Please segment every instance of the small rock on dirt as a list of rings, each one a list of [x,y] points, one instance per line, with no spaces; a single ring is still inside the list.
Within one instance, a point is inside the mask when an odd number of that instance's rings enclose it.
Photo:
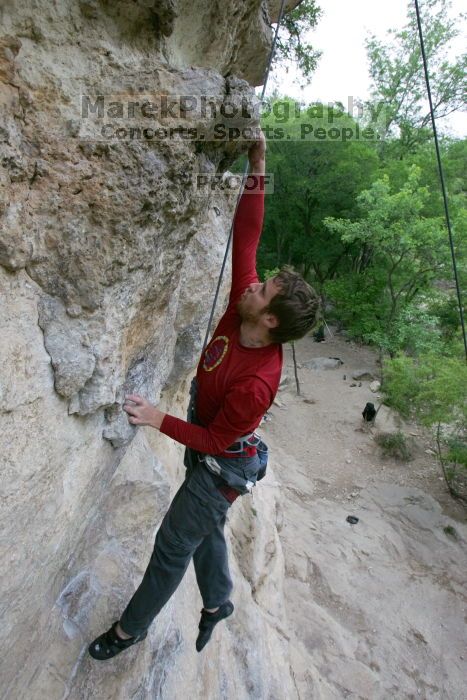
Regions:
[[[334,369],[340,366],[342,362],[339,358],[317,357],[306,361],[302,363],[304,368],[321,371],[322,370]]]

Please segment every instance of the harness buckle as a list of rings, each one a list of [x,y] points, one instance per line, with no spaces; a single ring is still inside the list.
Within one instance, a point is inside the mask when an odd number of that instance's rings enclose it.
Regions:
[[[226,453],[237,454],[244,451],[248,447],[255,447],[261,442],[261,438],[254,432],[247,435],[241,437],[236,441],[228,448],[224,450]]]

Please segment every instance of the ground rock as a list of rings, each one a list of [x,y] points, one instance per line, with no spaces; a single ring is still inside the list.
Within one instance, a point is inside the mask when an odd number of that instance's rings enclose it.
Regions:
[[[322,357],[316,357],[306,361],[302,362],[302,366],[306,368],[318,371],[330,369],[335,369],[341,366],[342,362],[338,359],[334,358]]]
[[[374,375],[370,370],[366,369],[360,369],[353,371],[351,375],[354,380],[368,380],[372,381],[375,379]]]
[[[463,697],[467,670],[465,620],[467,549],[467,526],[465,509],[448,495],[438,463],[419,448],[410,463],[379,457],[372,434],[357,430],[364,402],[342,381],[341,373],[303,373],[301,380],[302,392],[319,397],[319,408],[297,401],[268,424],[266,441],[275,461],[274,468],[283,516],[279,534],[286,572],[284,605],[291,633],[289,656],[298,697],[325,700],[392,698],[444,698],[454,700]],[[370,346],[352,346],[338,338],[333,340],[332,352],[343,358],[349,374],[360,366],[372,368],[378,355]],[[397,414],[383,405],[378,412],[377,423],[388,432],[418,432],[424,447],[429,436],[416,424],[397,425]],[[308,336],[296,343],[296,354],[303,360],[313,357],[319,348]],[[293,372],[292,352],[285,355],[284,372]],[[346,521],[349,515],[359,518],[355,525]]]

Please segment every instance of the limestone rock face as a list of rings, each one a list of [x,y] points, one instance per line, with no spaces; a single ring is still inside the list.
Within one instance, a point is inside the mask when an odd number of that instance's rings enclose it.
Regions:
[[[231,127],[252,127],[258,124],[258,102],[253,89],[263,78],[272,41],[271,23],[277,17],[278,3],[229,1],[220,5],[200,0],[81,0],[6,2],[0,5],[0,337],[1,363],[0,395],[2,488],[0,551],[3,573],[1,588],[2,693],[11,698],[178,697],[191,685],[218,697],[227,687],[237,697],[247,697],[250,687],[265,697],[290,697],[289,679],[272,660],[284,656],[284,641],[274,632],[275,616],[252,615],[250,580],[255,582],[258,599],[266,597],[261,560],[253,558],[245,571],[238,570],[245,610],[230,625],[217,654],[235,659],[236,676],[227,678],[219,663],[212,667],[192,654],[200,604],[192,573],[185,580],[176,604],[167,605],[144,653],[113,666],[110,690],[106,673],[86,658],[86,644],[118,615],[145,568],[156,529],[182,476],[179,446],[147,429],[134,429],[121,407],[125,393],[136,392],[182,417],[186,409],[187,383],[199,356],[238,191],[197,186],[197,177],[224,173],[236,157],[248,147],[245,141],[214,140],[217,114],[228,114]],[[190,140],[180,131],[156,137],[133,123],[127,104],[172,95],[189,97],[183,119],[205,139]],[[274,494],[265,510],[270,513],[267,566],[281,568],[281,554],[274,532]],[[169,109],[152,117],[151,130],[170,129],[176,120]],[[187,670],[182,684],[168,671],[182,653]],[[120,101],[127,109],[126,116],[109,115],[107,104]],[[230,278],[227,268],[217,315],[221,313]],[[192,110],[207,95],[212,109]],[[101,120],[98,96],[106,100],[106,112]],[[280,600],[279,582],[269,594]],[[111,135],[101,130],[112,121]],[[250,637],[240,634],[246,624]]]

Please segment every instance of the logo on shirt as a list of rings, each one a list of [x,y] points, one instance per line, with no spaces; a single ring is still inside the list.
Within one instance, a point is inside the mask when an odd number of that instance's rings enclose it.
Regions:
[[[203,366],[203,370],[210,372],[220,365],[227,352],[229,343],[229,338],[226,336],[217,336],[210,344],[205,352]]]

